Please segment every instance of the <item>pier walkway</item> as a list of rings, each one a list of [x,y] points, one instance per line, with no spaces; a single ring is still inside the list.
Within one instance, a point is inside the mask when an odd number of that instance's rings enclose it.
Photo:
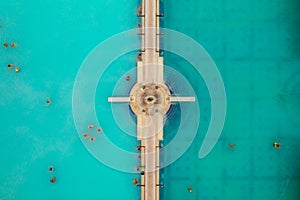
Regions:
[[[159,11],[159,0],[142,0],[142,4],[140,12],[138,15],[141,19],[141,37],[142,41],[141,54],[141,58],[137,63],[137,82],[131,90],[129,97],[109,97],[108,101],[113,103],[124,102],[129,102],[133,111],[137,116],[137,139],[141,141],[141,164],[144,168],[144,170],[141,174],[141,181],[140,185],[141,189],[141,200],[159,200],[159,190],[162,185],[159,178],[160,160],[159,155],[160,143],[163,139],[163,125],[164,117],[169,108],[171,103],[180,101],[191,102],[195,101],[195,97],[173,97],[170,92],[164,81],[164,63],[163,59],[160,55],[159,36],[160,38],[159,27],[159,19],[162,15]]]

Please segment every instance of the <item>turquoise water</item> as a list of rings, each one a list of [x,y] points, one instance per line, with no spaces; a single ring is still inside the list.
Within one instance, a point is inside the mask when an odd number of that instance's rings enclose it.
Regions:
[[[118,1],[105,1],[77,2],[61,0],[63,1],[0,1],[0,19],[2,26],[0,30],[1,42],[17,42],[17,48],[0,48],[0,63],[1,67],[0,78],[0,89],[1,93],[0,104],[1,121],[0,158],[0,199],[6,200],[13,199],[133,199],[139,196],[138,189],[131,183],[136,175],[118,172],[103,165],[91,156],[81,143],[75,128],[72,113],[72,90],[77,71],[84,59],[93,48],[108,37],[114,34],[136,26],[135,8],[138,2]],[[14,63],[21,68],[21,73],[16,73],[7,69],[7,63]],[[58,179],[54,185],[49,182],[53,174]],[[48,172],[48,165],[53,165],[55,170],[52,174]],[[45,106],[48,98],[52,101],[51,106]]]
[[[256,200],[265,199],[299,199],[299,149],[299,115],[299,91],[300,86],[299,65],[299,11],[300,5],[298,1],[204,1],[177,1],[173,3],[166,1],[165,18],[165,26],[186,33],[203,45],[213,58],[222,74],[225,85],[228,104],[226,122],[221,138],[210,155],[202,160],[196,159],[200,145],[208,125],[210,100],[205,93],[205,88],[199,78],[185,71],[188,65],[170,55],[166,57],[166,62],[186,75],[191,82],[198,94],[204,94],[198,96],[201,108],[201,118],[198,138],[184,155],[176,162],[165,170],[165,180],[169,180],[164,193],[166,199],[252,199]],[[281,149],[277,150],[272,147],[274,140],[282,143]],[[235,150],[228,148],[228,144],[236,144]],[[192,193],[187,192],[188,187],[194,188]]]
[[[220,1],[186,1],[180,0],[176,1],[165,0],[164,5],[165,16],[163,26],[180,31],[197,40],[208,52],[216,63],[222,75],[225,85],[228,103],[226,123],[221,138],[209,156],[203,159],[198,159],[198,152],[210,119],[210,101],[207,89],[200,75],[195,75],[191,65],[179,57],[170,53],[165,54],[165,63],[180,72],[189,80],[197,94],[201,112],[201,119],[197,137],[193,144],[179,160],[164,169],[164,186],[162,198],[175,200],[194,199],[298,199],[299,195],[299,153],[297,147],[299,140],[300,111],[299,102],[300,84],[299,51],[299,3],[295,0],[275,1]],[[94,47],[112,35],[135,27],[138,22],[135,11],[139,1],[111,0],[88,1],[90,2],[61,0],[51,1],[15,1],[9,0],[0,2],[1,12],[0,42],[17,43],[17,48],[0,48],[0,117],[0,153],[0,199],[130,199],[139,199],[139,189],[131,183],[133,179],[140,177],[136,174],[119,172],[100,163],[86,150],[79,137],[74,124],[72,113],[72,91],[77,72],[85,58]],[[99,82],[107,84],[106,89],[97,88],[97,97],[103,94],[113,94],[113,88],[117,81],[122,81],[127,92],[135,79],[133,70],[135,65],[135,53],[131,52],[121,57],[113,63]],[[109,138],[121,147],[129,151],[135,151],[136,138],[124,134],[116,127],[114,122],[106,122],[102,128],[106,130],[112,128],[113,134],[108,134]],[[180,109],[176,108],[172,113],[165,129],[166,143],[174,137],[170,132],[177,129]],[[108,112],[115,107],[105,106],[96,106],[98,118],[105,121],[105,116],[101,116],[101,111]],[[6,68],[8,63],[13,63],[21,68],[20,74]],[[283,145],[277,150],[272,147],[273,141],[278,141]],[[129,83],[123,79],[128,73],[133,79]],[[49,182],[53,174],[58,178],[55,184]],[[53,165],[56,170],[52,173],[48,172],[48,165]],[[228,148],[228,144],[236,144],[235,150]],[[46,106],[46,101],[49,97],[52,102],[50,106]],[[187,187],[193,187],[193,192],[189,193]],[[94,134],[87,128],[90,134]]]

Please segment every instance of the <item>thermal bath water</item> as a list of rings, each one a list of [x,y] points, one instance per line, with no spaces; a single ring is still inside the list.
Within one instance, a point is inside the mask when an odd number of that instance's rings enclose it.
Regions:
[[[163,187],[161,198],[166,200],[201,199],[298,199],[299,177],[299,153],[297,147],[299,140],[300,111],[299,102],[300,85],[299,60],[299,13],[300,4],[296,0],[276,1],[207,1],[201,0],[179,1],[164,0],[163,4],[165,16],[162,20],[164,27],[183,32],[201,44],[216,63],[224,81],[227,98],[227,115],[222,135],[212,152],[203,159],[199,159],[198,153],[209,124],[211,113],[209,93],[203,79],[187,61],[174,54],[165,51],[165,64],[179,72],[189,81],[197,95],[197,102],[200,107],[200,120],[198,133],[193,143],[180,159],[163,169]],[[139,20],[136,16],[136,11],[139,1],[76,1],[63,0],[51,1],[8,1],[0,1],[1,43],[17,43],[17,47],[0,48],[0,117],[1,133],[0,146],[0,199],[46,199],[140,199],[140,191],[132,182],[139,174],[120,172],[106,166],[94,158],[86,146],[91,145],[91,141],[79,139],[85,132],[99,140],[98,127],[89,130],[88,125],[97,122],[88,122],[83,132],[77,133],[72,114],[72,95],[74,82],[78,71],[85,58],[97,45],[111,36],[135,27]],[[96,93],[99,103],[95,105],[100,122],[105,121],[102,127],[109,139],[123,149],[134,152],[137,144],[136,138],[122,132],[114,121],[102,113],[108,113],[115,108],[108,103],[100,104],[109,95],[113,94],[114,86],[117,82],[124,87],[120,92],[128,93],[135,80],[136,52],[129,52],[112,63],[100,80]],[[179,106],[175,106],[169,114],[164,132],[166,144],[171,141],[178,129],[181,111]],[[10,62],[21,68],[19,74],[6,68]],[[275,149],[272,145],[275,140],[281,143],[280,149]],[[172,86],[172,73],[166,72],[169,82]],[[48,172],[48,165],[54,165],[54,172]],[[49,180],[56,175],[57,181],[52,184]],[[124,77],[130,73],[131,81],[126,81]],[[118,109],[128,109],[127,105],[120,105]],[[51,104],[47,106],[46,100],[51,98]],[[234,149],[229,148],[229,144],[236,144]],[[186,49],[192,54],[194,49]],[[190,113],[191,121],[195,117]]]

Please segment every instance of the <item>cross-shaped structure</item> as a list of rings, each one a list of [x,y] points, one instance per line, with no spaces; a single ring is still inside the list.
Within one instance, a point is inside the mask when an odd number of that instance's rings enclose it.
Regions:
[[[137,63],[137,82],[131,90],[129,97],[109,97],[108,101],[113,103],[124,102],[128,102],[137,117],[137,139],[141,141],[141,165],[144,168],[141,174],[141,200],[159,200],[159,189],[162,185],[159,179],[159,171],[160,167],[159,156],[160,143],[163,139],[164,116],[170,108],[171,103],[180,102],[194,102],[196,97],[176,97],[171,95],[171,93],[164,80],[164,66],[163,57],[160,56],[159,39],[160,35],[159,30],[159,17],[164,16],[159,11],[159,0],[142,0],[142,8],[138,14],[141,18],[142,23],[141,30],[142,41],[141,58]]]

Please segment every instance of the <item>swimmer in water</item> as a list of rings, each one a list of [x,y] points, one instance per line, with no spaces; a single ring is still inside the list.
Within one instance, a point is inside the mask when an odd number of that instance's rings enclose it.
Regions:
[[[193,192],[193,190],[191,186],[189,187],[187,188],[189,189],[187,189],[189,193]]]
[[[11,64],[8,64],[8,68],[11,69],[13,69],[11,68],[15,65]]]
[[[94,128],[95,127],[91,124],[87,127],[90,129]]]
[[[89,139],[91,140],[89,141],[94,142],[95,140],[95,138],[93,137]]]
[[[51,103],[51,101],[49,97],[46,102],[46,103],[48,107]]]
[[[279,149],[280,147],[280,143],[278,142],[274,142],[273,145],[274,148]]]
[[[56,177],[54,175],[50,180],[51,183],[55,183],[56,181]]]
[[[16,67],[18,68],[15,68],[15,72],[17,73],[20,72],[20,68]]]
[[[137,16],[141,16],[142,14],[142,10],[143,10],[142,6],[138,6],[137,8],[138,12]]]
[[[4,48],[7,48],[8,46],[8,45],[5,41],[3,44]]]
[[[53,172],[54,171],[54,167],[53,166],[49,166],[48,169],[49,172]]]
[[[142,6],[138,6],[137,8],[139,12],[142,12]]]
[[[234,149],[236,145],[234,144],[230,144],[228,145],[230,149]]]
[[[101,133],[103,131],[101,130],[103,129],[99,128],[97,129],[98,133]]]
[[[137,57],[137,58],[140,62],[142,59],[142,54],[138,54]]]
[[[130,76],[126,76],[126,80],[129,81],[131,80]]]
[[[138,184],[138,180],[136,179],[135,179],[131,182],[133,182],[133,184],[137,185]]]
[[[9,46],[14,47],[18,46],[17,45],[16,43],[13,43]]]
[[[89,138],[89,134],[88,133],[84,133],[83,135],[85,139],[88,139]]]

